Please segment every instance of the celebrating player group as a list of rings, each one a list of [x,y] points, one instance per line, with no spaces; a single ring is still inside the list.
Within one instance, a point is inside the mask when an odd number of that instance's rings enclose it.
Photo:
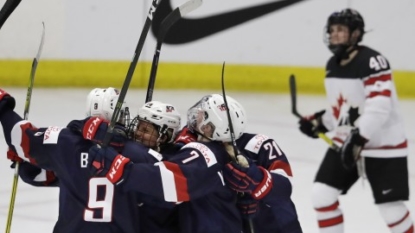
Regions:
[[[120,96],[120,90],[110,87],[93,89],[86,97],[86,115],[71,121],[65,126],[40,126],[15,112],[16,99],[6,90],[0,88],[0,120],[7,145],[7,158],[20,166],[19,175],[23,181],[34,186],[55,186],[59,188],[59,212],[53,233],[303,233],[292,198],[292,172],[288,156],[273,138],[259,133],[246,131],[249,114],[236,99],[222,94],[210,94],[194,100],[195,104],[189,107],[184,120],[174,104],[153,100],[143,103],[136,115],[130,115],[128,105],[122,100],[121,114],[113,114]],[[317,218],[316,224],[321,233],[344,233],[344,221],[338,197],[346,193],[359,178],[366,178],[370,184],[375,203],[391,233],[414,233],[414,225],[408,209],[403,202],[409,199],[407,144],[389,63],[385,57],[371,48],[360,45],[365,32],[363,17],[354,9],[346,9],[329,15],[326,27],[326,42],[333,55],[327,62],[325,84],[329,108],[301,118],[299,124],[300,131],[313,138],[331,131],[333,144],[327,151],[316,175],[311,195]],[[109,143],[104,143],[109,136]]]

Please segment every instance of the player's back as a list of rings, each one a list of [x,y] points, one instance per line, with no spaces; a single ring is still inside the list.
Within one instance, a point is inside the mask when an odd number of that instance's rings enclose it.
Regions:
[[[92,177],[88,168],[88,151],[92,144],[69,130],[63,129],[59,136],[55,155],[62,155],[54,160],[54,169],[60,179],[60,188],[59,219],[56,225],[54,232],[98,232],[102,233],[109,232],[137,233],[139,228],[137,202],[136,195],[127,194],[117,191],[112,183],[105,177]],[[72,145],[70,150],[67,145]]]
[[[247,157],[253,160],[255,164],[261,166],[270,171],[273,179],[273,188],[269,194],[259,201],[259,207],[256,215],[252,222],[256,231],[263,233],[300,233],[302,232],[295,206],[290,197],[292,189],[291,184],[288,178],[292,176],[290,165],[288,160],[285,154],[274,140],[265,135],[245,133],[237,140],[238,149]]]
[[[11,135],[11,143],[16,149],[17,154],[22,158],[35,164],[42,168],[55,172],[59,179],[59,213],[58,220],[54,228],[54,233],[88,233],[92,232],[109,233],[135,233],[139,232],[138,212],[136,195],[124,194],[120,192],[104,177],[92,177],[88,169],[88,151],[92,144],[90,141],[84,140],[80,133],[72,131],[67,128],[55,127],[42,128],[38,129],[34,127],[27,121],[16,122],[20,118],[10,117],[10,121],[1,123],[6,123],[12,125],[19,125],[12,128],[11,132],[4,132]]]

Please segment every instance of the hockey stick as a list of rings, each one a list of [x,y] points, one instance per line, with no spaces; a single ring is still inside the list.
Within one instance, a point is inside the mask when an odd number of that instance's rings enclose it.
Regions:
[[[296,86],[296,82],[295,77],[292,73],[289,78],[289,82],[291,99],[292,109],[292,113],[300,119],[304,117],[298,112],[297,107],[297,101]],[[340,151],[340,148],[328,137],[323,133],[322,132],[318,132],[317,134],[319,138],[323,139],[326,143],[327,142],[332,149],[338,152]]]
[[[20,0],[6,0],[6,1],[1,10],[0,11],[0,29],[1,29],[3,25],[15,9],[19,4],[22,1]]]
[[[34,81],[35,76],[38,63],[43,48],[45,35],[45,24],[42,22],[43,27],[41,40],[36,57],[33,59],[31,71],[30,78],[29,86],[28,86],[26,99],[24,111],[24,120],[27,120],[30,107],[31,98]],[[9,208],[8,216],[6,226],[6,233],[10,232],[14,207],[16,197],[19,173],[19,162],[16,161],[15,166],[15,170],[13,179],[13,183],[10,201]]]
[[[169,14],[165,18],[162,22],[157,36],[157,43],[155,51],[153,58],[152,64],[149,81],[147,91],[145,103],[146,103],[152,100],[153,93],[155,82],[158,66],[160,53],[163,41],[167,33],[173,24],[177,22],[181,17],[196,9],[202,5],[202,0],[190,0],[178,7]]]
[[[152,4],[149,11],[148,15],[143,28],[131,62],[126,76],[115,107],[113,114],[103,141],[103,145],[104,147],[108,145],[112,137],[115,125],[118,118],[126,95],[138,61],[140,55],[144,45],[144,43],[151,25],[153,18],[153,16],[161,0],[153,0]]]
[[[239,164],[241,162],[239,161],[238,160],[237,155],[241,153],[238,152],[236,141],[234,130],[230,114],[230,111],[228,106],[227,99],[225,91],[224,80],[224,75],[225,63],[224,61],[222,68],[222,93],[226,110],[228,121],[229,128],[231,139],[233,149],[234,157],[232,155],[231,157],[235,162]],[[250,233],[254,233],[255,232],[254,229],[252,219],[249,219],[248,222]],[[240,164],[243,166],[248,166],[250,165],[246,162],[248,161],[244,161],[244,164]],[[244,195],[242,192],[240,195]]]

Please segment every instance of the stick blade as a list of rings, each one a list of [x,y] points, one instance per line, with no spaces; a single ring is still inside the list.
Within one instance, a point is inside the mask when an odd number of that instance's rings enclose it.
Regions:
[[[296,102],[297,103],[296,99],[297,95],[296,90],[296,82],[295,77],[292,73],[289,78],[289,82],[290,90],[292,109],[291,109],[293,114],[299,118],[302,118],[302,116],[298,113],[297,108]]]
[[[179,5],[179,9],[181,16],[183,16],[193,11],[201,6],[203,2],[202,0],[192,0],[185,3],[180,6]]]

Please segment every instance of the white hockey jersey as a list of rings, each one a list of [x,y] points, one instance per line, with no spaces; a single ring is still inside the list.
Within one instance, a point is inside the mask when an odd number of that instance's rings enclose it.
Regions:
[[[340,66],[334,57],[329,60],[326,67],[325,87],[328,100],[330,105],[323,117],[323,123],[329,131],[332,131],[332,139],[336,144],[341,145],[349,134],[351,129],[355,127],[359,128],[361,136],[369,140],[365,145],[360,155],[370,157],[378,157],[382,158],[391,157],[403,157],[408,155],[406,136],[401,115],[399,111],[397,94],[392,77],[392,73],[387,59],[379,53],[367,47],[359,46],[359,51],[355,58],[345,66]]]

